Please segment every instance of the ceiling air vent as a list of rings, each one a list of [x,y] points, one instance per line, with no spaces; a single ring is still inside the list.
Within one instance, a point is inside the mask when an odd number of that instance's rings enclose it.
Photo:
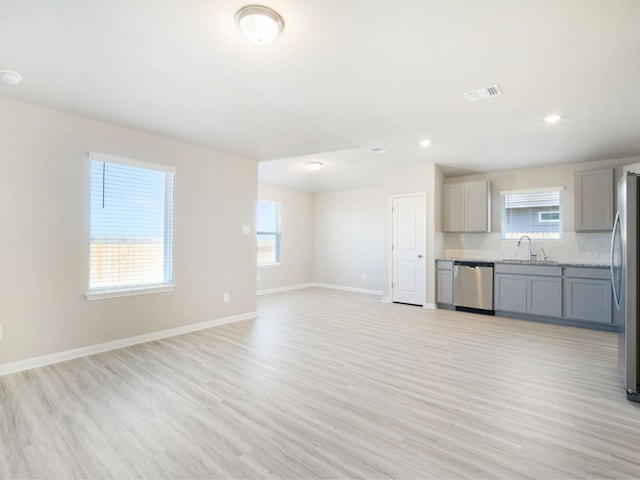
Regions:
[[[501,95],[501,92],[497,84],[491,86],[467,92],[464,94],[469,102],[473,102],[479,100],[493,97]]]

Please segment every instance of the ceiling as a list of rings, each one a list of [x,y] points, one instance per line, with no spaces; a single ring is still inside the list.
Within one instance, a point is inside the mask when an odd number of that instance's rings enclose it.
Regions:
[[[380,184],[383,169],[435,161],[449,175],[640,155],[640,0],[263,0],[283,16],[286,29],[271,46],[256,46],[245,40],[234,23],[235,12],[250,1],[239,0],[0,0],[0,69],[16,70],[24,80],[17,86],[0,85],[0,96],[10,97],[151,132],[259,160],[261,181],[320,191]],[[463,93],[497,83],[501,96],[469,103]],[[321,159],[326,167],[312,174],[303,168],[308,159]],[[563,118],[554,125],[545,124],[543,116],[558,112]],[[434,143],[425,149],[417,144],[425,137]],[[383,147],[387,153],[373,154],[371,147]]]

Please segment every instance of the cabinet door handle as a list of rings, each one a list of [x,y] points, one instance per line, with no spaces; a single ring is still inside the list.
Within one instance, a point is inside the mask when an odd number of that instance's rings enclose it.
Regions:
[[[423,258],[423,255],[422,254],[418,254],[418,258]]]

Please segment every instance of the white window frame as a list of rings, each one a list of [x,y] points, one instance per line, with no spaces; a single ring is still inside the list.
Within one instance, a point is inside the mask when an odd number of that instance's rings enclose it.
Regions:
[[[563,236],[563,216],[562,211],[564,207],[564,186],[556,187],[545,187],[505,191],[500,191],[501,240],[517,240],[519,236],[526,235],[535,240],[562,240]],[[529,194],[552,193],[559,192],[559,208],[557,209],[544,212],[544,213],[559,213],[559,219],[555,220],[540,220],[540,223],[558,224],[558,232],[552,232],[556,235],[550,235],[546,232],[505,232],[503,221],[505,214],[505,210],[503,197],[510,195],[524,195]]]
[[[176,285],[173,281],[173,232],[174,182],[176,169],[172,166],[92,151],[88,154],[89,172],[91,172],[92,161],[104,162],[164,172],[168,174],[167,179],[168,183],[165,195],[165,231],[164,235],[165,241],[170,240],[170,246],[164,250],[164,281],[159,283],[118,285],[105,287],[90,287],[91,279],[89,271],[87,280],[88,290],[85,297],[90,300],[156,293],[173,291]],[[91,263],[91,237],[88,242],[89,249],[88,256],[90,269]],[[91,202],[91,189],[89,189],[89,202]],[[89,230],[91,221],[89,217]]]
[[[258,231],[256,226],[256,240],[259,235],[274,235],[276,238],[276,261],[268,263],[258,263],[256,258],[257,266],[259,268],[269,268],[281,266],[281,245],[282,223],[282,202],[263,199],[258,199],[258,202],[271,203],[277,205],[277,213],[278,217],[276,220],[277,228],[277,232],[265,231]]]

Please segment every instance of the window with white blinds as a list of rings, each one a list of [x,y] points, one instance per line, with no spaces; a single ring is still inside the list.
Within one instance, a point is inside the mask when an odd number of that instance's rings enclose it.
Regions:
[[[525,234],[533,239],[562,239],[562,200],[563,186],[550,188],[500,192],[501,202],[501,239],[518,239]]]
[[[256,229],[257,239],[257,265],[276,265],[280,263],[280,226],[281,206],[279,202],[267,201],[259,200],[257,204]]]
[[[90,253],[89,298],[99,298],[103,296],[123,295],[171,289],[173,280],[172,270],[173,244],[173,181],[175,169],[168,166],[91,152],[90,215]]]

